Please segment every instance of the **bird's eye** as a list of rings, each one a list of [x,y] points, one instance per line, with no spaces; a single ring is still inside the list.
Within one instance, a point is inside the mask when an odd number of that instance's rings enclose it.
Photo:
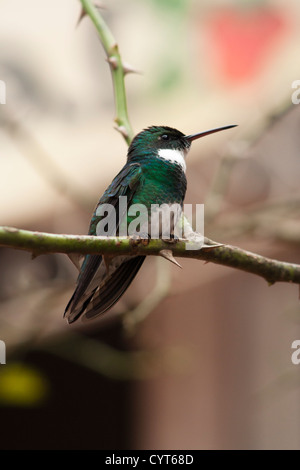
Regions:
[[[169,139],[169,135],[167,134],[163,134],[161,137],[161,139],[166,141],[167,140]]]

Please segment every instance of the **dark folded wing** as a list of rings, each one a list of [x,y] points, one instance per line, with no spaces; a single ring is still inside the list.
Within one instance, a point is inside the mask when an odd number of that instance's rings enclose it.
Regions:
[[[87,255],[84,260],[77,281],[77,286],[66,308],[64,316],[66,316],[70,324],[86,312],[89,313],[89,318],[103,313],[115,304],[130,284],[144,261],[144,257],[126,257],[126,262],[121,262],[120,257],[113,258],[117,261],[111,263],[108,273],[102,255]],[[132,164],[126,165],[116,177],[100,199],[91,221],[89,234],[93,235],[97,235],[97,225],[101,221],[103,216],[97,215],[97,208],[103,204],[111,204],[115,209],[116,220],[115,229],[117,230],[125,215],[126,211],[121,211],[119,205],[119,196],[127,196],[127,205],[125,209],[129,206],[136,191],[143,181],[142,171],[139,164]],[[107,236],[115,235],[115,230],[112,234],[108,229]],[[92,298],[96,301],[91,304]],[[108,228],[114,224],[108,224]]]

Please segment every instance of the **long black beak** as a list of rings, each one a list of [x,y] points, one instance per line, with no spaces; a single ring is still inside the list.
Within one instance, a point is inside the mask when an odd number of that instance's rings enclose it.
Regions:
[[[228,125],[230,126],[226,126],[198,133],[191,135],[185,136],[185,138],[191,142],[192,141],[205,136],[221,131],[236,127],[238,125]]]

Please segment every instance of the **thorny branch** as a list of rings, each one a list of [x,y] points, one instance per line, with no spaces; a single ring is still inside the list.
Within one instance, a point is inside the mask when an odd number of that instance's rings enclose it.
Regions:
[[[22,230],[10,227],[0,227],[0,246],[29,251],[35,256],[48,253],[82,254],[97,253],[117,255],[122,254],[137,254],[162,256],[162,250],[166,250],[174,256],[179,257],[196,259],[238,269],[260,276],[272,284],[276,282],[287,282],[300,284],[300,265],[270,259],[229,245],[224,245],[212,249],[188,250],[184,240],[171,245],[161,240],[153,240],[147,245],[128,239],[109,238],[105,239],[98,237],[70,235],[60,235]],[[74,338],[77,348],[60,347],[50,348],[53,352],[77,361],[95,370],[111,377],[132,377],[133,372],[135,378],[141,374],[143,378],[153,374],[153,360],[148,361],[146,356],[132,355],[125,357],[123,352],[119,354],[115,351],[79,336]],[[82,7],[80,19],[87,14],[95,26],[106,55],[111,70],[115,99],[116,114],[115,121],[118,129],[129,144],[133,136],[133,131],[128,116],[124,79],[126,74],[135,71],[122,62],[116,40],[98,12],[90,0],[80,0]],[[228,182],[228,177],[235,161],[235,155],[227,155],[214,180],[206,204],[207,222],[213,222],[220,209],[221,204]],[[163,284],[158,277],[155,289],[143,303],[124,316],[124,325],[129,333],[168,292],[170,280],[165,274]],[[46,177],[61,191],[65,191],[64,181],[59,175],[59,170],[46,161]],[[230,219],[230,227],[232,231],[243,232],[249,229],[249,221],[238,224]],[[298,227],[293,226],[290,233],[291,241],[300,242]],[[68,190],[70,195],[82,205],[85,198],[78,197]],[[33,145],[37,152],[41,151],[38,145]],[[277,232],[283,231],[277,223]],[[74,357],[74,350],[81,351]],[[161,355],[159,351],[159,364],[161,364]],[[286,232],[278,234],[287,237]],[[255,225],[261,226],[259,219]],[[80,340],[82,347],[78,347]],[[177,358],[174,363],[178,364]]]
[[[125,90],[124,78],[127,73],[135,72],[135,70],[129,66],[122,63],[121,57],[119,51],[118,45],[113,35],[97,9],[90,0],[80,0],[82,6],[83,12],[89,16],[93,23],[98,33],[101,42],[107,56],[107,60],[110,66],[112,77],[115,99],[116,114],[115,121],[117,125],[117,129],[123,136],[128,145],[129,145],[133,137],[133,131],[129,119],[127,109],[126,91]],[[79,18],[81,19],[84,14]]]
[[[0,246],[4,246],[31,252],[35,256],[47,253],[84,254],[129,255],[150,255],[167,257],[162,253],[166,250],[172,252],[173,256],[202,260],[242,270],[262,277],[271,284],[278,282],[287,282],[300,284],[300,265],[274,260],[252,253],[230,245],[226,245],[210,248],[193,249],[193,241],[180,240],[176,243],[171,244],[160,239],[152,240],[145,244],[129,238],[86,236],[44,233],[45,232],[35,232],[9,227],[0,227]],[[214,245],[214,242],[206,238],[204,242],[208,245]]]

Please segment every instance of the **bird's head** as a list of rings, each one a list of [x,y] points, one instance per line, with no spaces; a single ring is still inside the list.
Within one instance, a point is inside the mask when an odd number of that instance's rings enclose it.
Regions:
[[[181,154],[184,159],[189,150],[192,141],[210,134],[234,127],[236,125],[230,125],[190,135],[186,135],[176,129],[166,126],[152,126],[137,134],[131,143],[128,152],[128,160],[137,159],[140,155],[142,157],[150,153],[153,153],[162,158],[171,159],[172,151],[175,156],[176,152]]]

